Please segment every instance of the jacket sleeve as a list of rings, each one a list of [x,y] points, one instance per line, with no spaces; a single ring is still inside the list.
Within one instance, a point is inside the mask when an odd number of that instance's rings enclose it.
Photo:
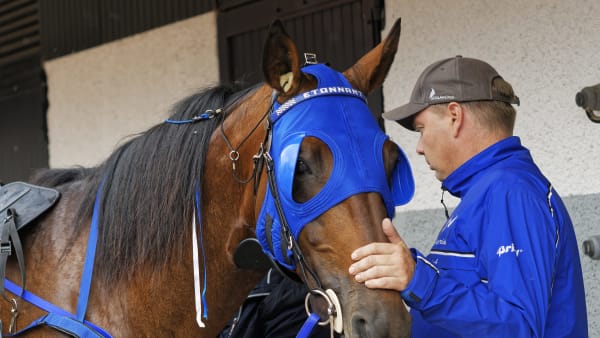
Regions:
[[[549,304],[554,272],[557,237],[556,225],[547,202],[523,190],[517,191],[496,191],[487,197],[482,224],[468,224],[479,238],[464,238],[472,242],[479,264],[477,271],[480,281],[474,283],[465,275],[436,266],[416,250],[412,250],[416,263],[415,273],[409,285],[401,294],[409,307],[420,312],[423,318],[429,323],[461,336],[480,337],[486,336],[505,337],[543,337],[545,320]]]

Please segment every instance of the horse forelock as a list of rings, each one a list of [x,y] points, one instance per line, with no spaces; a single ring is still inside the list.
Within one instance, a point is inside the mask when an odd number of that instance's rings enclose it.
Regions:
[[[95,276],[106,282],[118,280],[135,271],[135,267],[159,266],[183,254],[184,243],[188,243],[189,232],[185,232],[185,225],[191,222],[194,209],[195,186],[202,186],[203,174],[206,152],[213,132],[228,112],[229,108],[235,105],[254,89],[233,85],[224,85],[207,89],[183,99],[172,108],[171,120],[186,120],[206,110],[224,108],[224,113],[212,119],[184,125],[158,124],[124,143],[88,176],[88,188],[77,217],[82,226],[89,224],[97,189],[102,179],[104,183],[102,194]]]

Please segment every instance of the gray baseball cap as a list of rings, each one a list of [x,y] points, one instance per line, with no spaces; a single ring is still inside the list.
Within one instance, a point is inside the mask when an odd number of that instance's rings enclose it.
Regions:
[[[417,81],[408,103],[383,114],[384,118],[396,121],[407,129],[414,130],[413,122],[414,115],[431,105],[452,102],[487,101],[493,100],[505,102],[511,104],[519,104],[519,99],[515,94],[511,97],[499,95],[492,92],[492,83],[495,78],[501,77],[493,67],[486,62],[476,59],[458,56],[433,63],[424,70]]]

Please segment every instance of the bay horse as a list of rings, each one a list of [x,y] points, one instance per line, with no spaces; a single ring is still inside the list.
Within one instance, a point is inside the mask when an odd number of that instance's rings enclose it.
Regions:
[[[270,27],[263,54],[265,83],[243,90],[227,86],[218,86],[188,97],[174,106],[170,121],[183,124],[165,123],[158,124],[121,145],[102,164],[92,168],[50,169],[39,174],[32,183],[55,188],[62,194],[57,205],[20,233],[25,254],[27,282],[26,290],[71,313],[75,313],[91,221],[97,194],[99,203],[98,239],[90,294],[85,320],[102,328],[115,337],[215,337],[262,276],[263,272],[237,268],[232,259],[238,244],[245,239],[254,237],[262,203],[269,190],[267,165],[261,166],[252,158],[260,154],[268,134],[266,117],[273,105],[282,105],[302,93],[308,93],[319,86],[315,77],[303,72],[295,45],[278,21]],[[380,193],[365,191],[348,196],[305,224],[296,239],[306,263],[315,273],[304,282],[314,283],[317,278],[324,288],[332,289],[339,299],[344,316],[343,327],[345,337],[409,337],[411,319],[398,292],[370,289],[358,283],[347,273],[352,250],[371,242],[387,240],[381,229],[381,220],[390,213]],[[301,142],[292,170],[294,199],[306,201],[323,189],[340,154],[333,153],[323,141],[313,137],[306,137]],[[382,84],[393,61],[400,35],[399,19],[386,38],[342,74],[356,91],[367,94]],[[374,156],[384,169],[379,175],[389,182],[401,152],[393,142],[387,140]],[[203,281],[204,328],[199,328],[194,280],[193,235],[198,236],[200,277]],[[18,329],[45,313],[31,304],[19,301]],[[24,336],[65,336],[47,326],[26,332]],[[8,262],[6,274],[9,280],[20,281],[20,271],[12,257]],[[2,300],[1,317],[3,324],[10,321],[10,307]]]

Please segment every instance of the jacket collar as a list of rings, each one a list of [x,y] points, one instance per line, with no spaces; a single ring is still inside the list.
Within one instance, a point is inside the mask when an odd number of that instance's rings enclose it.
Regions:
[[[518,156],[516,157],[526,156],[530,158],[529,151],[521,145],[520,137],[515,136],[510,136],[494,144],[477,154],[459,167],[446,178],[442,183],[442,189],[446,190],[456,197],[461,198],[465,195],[473,184],[474,178],[486,169],[510,157]]]

